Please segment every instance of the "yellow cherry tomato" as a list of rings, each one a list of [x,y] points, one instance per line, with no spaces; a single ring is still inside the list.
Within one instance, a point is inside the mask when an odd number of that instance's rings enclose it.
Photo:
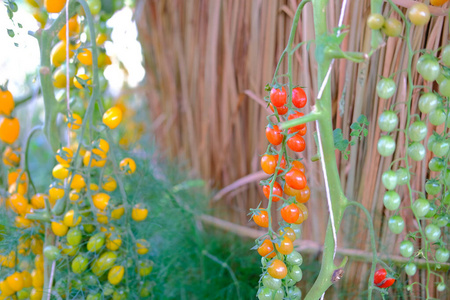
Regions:
[[[140,239],[136,241],[136,246],[137,250],[136,250],[138,254],[143,255],[147,253],[148,253],[150,245],[148,241],[144,239]]]
[[[106,111],[103,115],[103,123],[111,129],[113,129],[117,127],[120,123],[122,119],[122,111],[117,107],[112,107]]]
[[[111,213],[111,217],[116,220],[120,219],[124,214],[125,210],[123,206],[121,206],[119,207],[114,209]]]
[[[59,184],[54,184],[50,187],[49,192],[49,202],[51,203],[52,207],[56,202],[58,200],[64,197],[65,193],[63,186]]]
[[[4,91],[0,89],[0,114],[1,114],[9,116],[12,112],[15,106],[14,100],[12,94],[7,90]]]
[[[30,273],[26,270],[25,270],[21,272],[21,273],[23,280],[23,287],[26,288],[31,287],[32,285],[32,278]]]
[[[80,74],[76,76],[86,81],[87,79],[87,85],[91,85],[93,80],[89,79],[89,76],[85,74]],[[76,77],[73,80],[73,82],[76,88],[81,89],[83,89],[83,84],[82,86],[81,81],[80,83]]]
[[[58,164],[53,168],[52,173],[53,177],[57,179],[63,180],[67,178],[69,174],[69,170],[67,168],[60,164]]]
[[[83,177],[79,174],[75,174],[71,180],[72,180],[70,186],[71,189],[80,190],[86,186],[86,183]],[[70,180],[69,181],[70,183]]]
[[[4,117],[0,119],[0,140],[8,144],[12,144],[18,139],[20,131],[20,124],[18,119],[16,118],[14,118]]]
[[[105,212],[101,211],[96,214],[97,222],[101,224],[107,224],[108,222],[108,217]]]
[[[48,197],[44,194],[39,193],[34,195],[33,195],[31,199],[31,203],[34,209],[41,209],[45,208],[45,197]]]
[[[54,66],[57,67],[61,66],[65,61],[66,59],[66,41],[59,41],[53,48],[50,55],[51,55],[51,61]],[[69,58],[72,58],[74,54],[73,50],[75,50],[76,46],[71,44],[69,41]]]
[[[72,190],[69,194],[69,199],[74,202],[78,201],[80,199],[80,195],[79,194],[76,190]]]
[[[6,280],[10,288],[14,290],[15,292],[19,291],[24,287],[24,283],[22,274],[18,272],[16,272],[6,278]]]
[[[67,226],[60,221],[55,221],[51,222],[51,227],[54,234],[61,237],[66,235],[68,230],[68,226]]]
[[[96,38],[96,42],[97,46],[100,46],[101,45],[107,40],[108,36],[104,33],[99,33]]]
[[[38,236],[33,236],[31,240],[31,250],[34,255],[38,255],[43,253],[43,243],[42,239]]]
[[[124,273],[124,267],[122,266],[113,266],[110,270],[108,274],[108,280],[112,285],[116,285],[119,284],[123,277]]]
[[[110,199],[110,196],[104,193],[98,193],[92,196],[93,203],[96,208],[100,210],[104,210],[107,206]]]
[[[8,285],[8,284],[6,280],[4,280],[0,282],[1,297],[2,296],[6,297],[10,296],[16,292]]]
[[[31,240],[28,238],[21,237],[20,239],[19,237],[19,242],[17,247],[18,253],[24,256],[29,254],[31,244]]]
[[[148,214],[148,210],[141,204],[137,204],[133,207],[132,212],[132,219],[138,222],[145,220]]]
[[[117,183],[115,179],[111,176],[107,176],[106,178],[105,176],[102,184],[102,188],[106,191],[110,192],[114,191],[117,187]]]
[[[15,226],[19,228],[28,228],[32,226],[33,224],[34,223],[30,220],[25,218],[26,217],[20,216],[16,216],[15,219]]]
[[[106,163],[106,155],[103,157],[99,155],[98,156],[102,159],[98,160],[93,157],[91,159],[91,153],[90,151],[86,151],[84,156],[83,158],[83,162],[84,166],[88,166],[90,161],[91,168],[92,167],[103,167]]]
[[[121,171],[125,172],[128,174],[132,174],[135,172],[136,168],[136,164],[134,160],[130,158],[126,158],[122,160],[119,165],[121,170]]]
[[[82,123],[82,119],[78,114],[74,113],[73,112],[71,116],[69,116],[69,120],[67,124],[68,128],[73,130],[77,130],[77,129],[81,128]]]
[[[66,1],[64,0],[44,0],[44,6],[48,13],[59,13],[64,7],[66,3]]]
[[[74,210],[69,210],[64,216],[63,223],[68,227],[72,227],[76,226],[81,223],[82,217],[80,216],[78,216],[75,222],[74,218],[74,214],[75,214]]]
[[[16,255],[15,251],[11,251],[8,255],[9,256],[0,255],[0,265],[6,267],[10,268],[14,268],[16,263]]]
[[[62,149],[58,149],[56,157],[56,159],[60,164],[65,166],[68,167],[73,157],[73,152],[70,148],[64,147],[60,148]]]
[[[92,54],[91,50],[87,49],[83,49],[81,53],[80,51],[77,56],[77,57],[81,64],[89,66],[92,65]]]
[[[30,300],[41,300],[43,296],[43,292],[42,288],[33,288],[30,293]]]
[[[79,31],[80,27],[78,22],[78,18],[77,15],[76,15],[71,18],[70,18],[68,22],[69,26],[69,37],[75,36]],[[58,33],[58,38],[61,40],[67,40],[66,31],[66,25],[65,23],[63,27]]]
[[[20,161],[20,157],[19,154],[20,148],[16,151],[12,149],[12,148],[8,146],[3,153],[3,163],[7,166],[14,167],[18,165]]]
[[[69,256],[73,256],[77,254],[79,250],[79,246],[75,245],[63,245],[65,246],[60,246],[61,250],[62,253]]]
[[[32,286],[37,289],[42,288],[44,284],[44,274],[43,270],[38,269],[34,269],[31,274],[32,282]]]
[[[144,260],[139,262],[138,267],[140,276],[144,277],[149,275],[152,272],[154,263],[150,260]]]
[[[25,213],[27,209],[28,201],[20,194],[16,193],[16,194],[11,195],[9,199],[13,211],[19,214],[23,214]]]
[[[106,157],[107,154],[109,150],[109,144],[106,140],[102,139],[100,139],[98,140],[93,142],[92,145],[93,146],[92,153],[93,153],[102,157]]]
[[[122,240],[119,235],[116,237],[108,237],[106,240],[106,248],[112,251],[115,251],[119,249],[122,244]]]

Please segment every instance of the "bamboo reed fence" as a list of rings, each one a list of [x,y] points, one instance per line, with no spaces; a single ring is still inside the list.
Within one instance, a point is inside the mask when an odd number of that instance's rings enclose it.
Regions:
[[[248,219],[249,208],[257,207],[264,197],[257,182],[264,177],[260,170],[260,156],[268,146],[264,132],[268,112],[263,101],[265,85],[271,81],[278,60],[287,42],[293,16],[299,1],[291,0],[269,1],[196,0],[137,1],[136,19],[145,59],[146,74],[145,91],[153,119],[155,138],[167,156],[187,161],[194,174],[203,177],[212,189],[224,189],[210,201],[216,215],[242,226],[251,226]],[[378,240],[378,252],[398,254],[398,246],[407,232],[396,236],[388,231],[387,221],[392,213],[384,209],[382,200],[384,189],[381,183],[381,175],[397,157],[405,156],[405,149],[399,146],[391,158],[383,158],[376,152],[376,144],[381,132],[376,124],[379,114],[393,103],[403,101],[407,94],[406,72],[397,72],[407,68],[406,43],[401,38],[389,38],[369,60],[359,64],[341,60],[336,61],[331,75],[335,128],[342,128],[345,138],[349,136],[350,125],[363,113],[371,123],[368,136],[351,148],[350,158],[346,161],[337,153],[342,185],[349,199],[360,201],[372,214]],[[304,223],[303,239],[321,244],[324,238],[328,214],[319,162],[309,160],[317,151],[313,137],[314,124],[308,124],[307,148],[300,156],[305,158],[308,180],[313,194],[308,204],[311,218]],[[344,20],[348,33],[342,45],[344,50],[366,52],[370,50],[371,33],[365,23],[370,11],[370,0],[349,1]],[[447,4],[442,8],[435,8],[436,17],[425,27],[412,27],[413,49],[435,49],[448,43],[448,18],[443,17],[447,12]],[[295,83],[306,88],[309,100],[305,113],[311,109],[317,91],[314,43],[310,49],[303,47],[296,53],[293,72]],[[370,246],[363,214],[354,211],[349,213],[338,236],[338,247],[368,251]],[[361,291],[367,288],[361,274],[367,274],[370,265],[366,263],[350,263],[346,269],[346,279],[337,285],[354,290],[355,282]],[[377,99],[375,87],[380,75],[387,76],[397,71],[394,79],[398,85],[398,91],[391,100]],[[309,41],[314,39],[312,6],[307,5],[302,14],[296,37],[296,41]],[[411,187],[416,190],[422,189],[421,184],[427,176],[428,156],[426,161],[413,164],[414,180]],[[342,2],[329,0],[328,21],[330,30],[337,25]],[[408,231],[414,231],[417,225],[413,220],[410,210],[402,210]],[[406,121],[406,110],[403,104],[395,107],[399,112],[400,128],[404,129]],[[417,112],[418,91],[413,96],[412,114]],[[412,280],[425,282],[425,272],[418,272]],[[408,8],[412,0],[395,0],[400,5]],[[396,136],[397,145],[404,145],[404,136],[400,134]],[[386,4],[383,10],[384,15],[394,14]],[[416,73],[415,84],[423,84],[423,80]],[[400,195],[407,200],[406,190],[399,190]],[[429,132],[444,130],[429,126]]]

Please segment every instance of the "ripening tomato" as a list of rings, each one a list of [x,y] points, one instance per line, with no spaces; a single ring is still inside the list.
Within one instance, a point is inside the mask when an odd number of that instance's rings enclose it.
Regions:
[[[287,94],[285,89],[283,86],[281,89],[277,88],[272,88],[271,92],[270,93],[270,100],[274,107],[281,107],[285,105],[286,103],[287,98]]]
[[[143,221],[147,218],[148,213],[148,209],[142,204],[137,204],[133,207],[132,212],[132,218],[133,220],[138,222]]]
[[[275,173],[278,161],[278,155],[274,155],[266,154],[262,156],[261,161],[261,166],[264,172],[268,174],[271,174]],[[284,157],[282,157],[280,168],[284,170],[286,163]],[[283,171],[279,169],[278,174],[279,174]]]
[[[287,269],[286,265],[282,261],[278,259],[275,259],[271,261],[269,266],[267,270],[270,276],[277,279],[282,279],[286,277],[287,273]]]
[[[299,108],[303,108],[306,105],[307,101],[307,97],[305,92],[301,87],[297,87],[292,90],[292,103],[295,107]]]
[[[281,131],[277,125],[273,125],[273,127],[271,126],[267,126],[266,129],[265,134],[266,132],[266,136],[269,142],[270,143],[275,146],[280,145],[283,139],[283,136],[281,132]]]
[[[431,17],[430,12],[428,8],[428,6],[423,3],[415,3],[414,5],[410,7],[407,13],[407,15],[413,25],[422,26],[428,23]]]
[[[60,164],[58,164],[53,168],[52,173],[53,177],[57,179],[63,180],[67,178],[69,174],[69,170],[67,168]]]
[[[377,13],[374,13],[370,14],[367,20],[367,24],[370,29],[375,30],[380,30],[384,24],[385,20],[383,16],[383,15]]]
[[[104,193],[99,193],[92,196],[93,203],[96,208],[100,210],[104,210],[107,206],[109,202],[110,198],[110,196]]]
[[[279,230],[279,234],[282,236],[288,237],[292,242],[296,240],[296,234],[294,230],[290,227],[284,227]]]
[[[82,217],[80,216],[77,217],[75,221],[75,213],[73,209],[68,211],[67,211],[65,215],[64,214],[63,224],[69,227],[74,227],[81,223]]]
[[[69,117],[68,123],[67,125],[69,129],[76,130],[80,128],[81,128],[82,123],[82,119],[78,114],[74,113],[72,113]]]
[[[268,239],[265,239],[261,245],[259,246],[257,250],[258,252],[262,257],[271,258],[275,257],[276,253],[274,251],[274,246],[272,241]]]
[[[293,244],[292,240],[285,236],[284,238],[281,238],[281,240],[279,244],[277,243],[275,243],[276,250],[280,253],[284,255],[286,255],[290,254],[293,250],[294,247]]]
[[[78,16],[76,15],[71,18],[70,18],[68,22],[69,26],[69,37],[71,37],[75,35],[79,32],[80,27],[78,21]],[[61,40],[67,40],[66,35],[66,25],[65,23],[63,27],[58,33],[58,38]]]
[[[28,202],[21,194],[17,193],[12,195],[11,195],[9,199],[11,206],[14,212],[15,212],[18,214],[22,214],[26,213],[28,204]]]
[[[300,112],[296,112],[292,114],[291,113],[288,117],[288,120],[291,120],[305,116],[304,115],[304,114]],[[297,132],[301,130],[305,127],[306,127],[306,124],[301,124],[290,128],[291,130],[291,132]]]
[[[310,189],[308,185],[306,185],[304,189],[301,189],[299,194],[296,195],[296,201],[300,203],[306,203],[310,198]]]
[[[288,112],[288,108],[287,106],[283,106],[281,107],[277,107],[277,111],[279,115],[283,115],[287,113]],[[269,106],[272,111],[273,113],[274,111],[274,107],[271,103]]]
[[[382,30],[387,36],[392,37],[396,37],[400,35],[402,31],[403,27],[401,22],[398,20],[394,18],[389,18],[387,19],[386,19],[383,25]]]
[[[115,266],[111,268],[108,274],[108,280],[112,285],[116,285],[119,284],[123,277],[124,273],[124,267],[122,266]]]
[[[449,1],[447,0],[430,0],[430,4],[434,6],[441,6],[447,2]]]
[[[20,157],[19,152],[20,152],[20,148],[14,150],[11,147],[7,146],[3,153],[3,162],[6,166],[13,167],[17,166],[18,165],[20,161]]]
[[[64,63],[66,59],[66,41],[62,40],[63,41],[58,42],[53,48],[50,55],[51,55],[51,61],[54,66],[57,67],[61,66]],[[69,42],[69,58],[72,58],[74,54],[73,49],[74,51],[77,47]]]
[[[119,207],[112,210],[111,215],[112,218],[117,220],[121,218],[123,215],[125,211],[124,207],[122,206]]]
[[[106,243],[105,244],[106,248],[112,251],[115,251],[119,249],[122,244],[122,240],[120,236],[113,235],[115,236],[111,236],[106,239]]]
[[[280,212],[282,217],[284,221],[291,224],[296,222],[298,219],[301,213],[301,211],[297,205],[298,204],[293,203],[283,207]]]
[[[122,112],[118,107],[114,106],[107,110],[103,115],[103,119],[102,119],[104,124],[111,129],[113,129],[117,127],[120,123],[122,119]]]
[[[374,283],[377,287],[382,288],[386,288],[392,286],[396,279],[387,277],[387,273],[385,269],[383,268],[378,270],[375,273],[374,279]]]
[[[262,227],[267,228],[269,225],[268,213],[269,212],[260,210],[261,211],[255,211],[253,217],[254,222],[259,226]]]
[[[20,130],[20,124],[18,119],[16,118],[9,118],[5,117],[0,120],[0,140],[8,144],[12,144],[16,141],[19,136]]]
[[[307,183],[306,177],[305,177],[304,173],[296,168],[292,168],[287,172],[285,176],[286,184],[288,185],[292,188],[297,190],[301,190],[305,188]]]
[[[134,160],[130,158],[125,158],[119,163],[120,170],[128,174],[132,174],[135,172],[136,168],[136,164]]]
[[[80,62],[82,64],[88,66],[92,65],[92,54],[91,50],[85,48],[80,52],[77,54],[77,58]]]
[[[289,148],[295,152],[301,152],[305,150],[306,146],[305,140],[303,138],[300,134],[297,134],[288,139],[287,144]]]
[[[9,116],[12,112],[15,106],[15,101],[14,103],[13,95],[7,90],[4,91],[0,89],[0,114],[6,115]]]
[[[274,182],[274,184],[272,190],[273,198],[272,196],[272,201],[275,202],[279,201],[282,197],[283,191],[281,186],[278,182]],[[267,199],[269,199],[270,195],[270,185],[266,185],[264,186],[263,187],[263,192]]]
[[[86,81],[86,83],[89,87],[92,83],[92,80],[90,78],[87,74],[79,74],[74,77],[73,79],[73,83],[75,87],[79,89],[83,89],[83,85],[81,81],[78,81],[77,77],[81,79],[82,80]]]
[[[111,192],[115,190],[117,187],[117,183],[115,179],[111,176],[108,176],[103,178],[102,187],[105,191]]]

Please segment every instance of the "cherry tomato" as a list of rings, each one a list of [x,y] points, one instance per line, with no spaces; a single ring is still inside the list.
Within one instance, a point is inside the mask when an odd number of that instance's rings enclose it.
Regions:
[[[19,136],[20,130],[20,124],[18,119],[16,118],[11,118],[5,117],[0,120],[0,140],[8,144],[12,144],[16,141]]]
[[[439,262],[443,263],[447,262],[450,256],[450,251],[447,249],[443,247],[436,249],[435,257],[437,262]]]
[[[401,201],[399,194],[394,191],[387,191],[384,195],[383,199],[384,207],[385,205],[386,209],[391,210],[393,211],[398,209],[400,205]]]
[[[288,120],[291,120],[305,116],[304,115],[304,114],[300,112],[296,112],[292,114],[291,113],[288,117]],[[306,127],[306,124],[301,124],[290,128],[291,132],[297,132],[301,130],[305,127]]]
[[[272,201],[275,202],[279,201],[282,197],[283,191],[281,186],[278,182],[274,182],[274,183],[272,191],[273,194]],[[270,185],[266,185],[264,186],[263,187],[263,192],[266,198],[269,199],[270,195]]]
[[[299,108],[303,108],[306,105],[307,101],[307,97],[305,92],[301,87],[297,87],[292,90],[292,103],[295,107]]]
[[[59,42],[52,48],[51,55],[51,61],[54,66],[57,67],[61,66],[65,61],[66,59],[66,41],[63,40]],[[72,58],[74,54],[73,49],[74,51],[77,47],[69,42],[69,58]]]
[[[298,160],[292,162],[292,167],[297,169],[304,173],[305,173],[305,168],[302,162],[300,161],[296,161]]]
[[[287,144],[289,148],[295,152],[301,152],[305,150],[306,146],[305,140],[303,138],[300,134],[297,134],[292,137],[288,139]]]
[[[105,242],[105,234],[101,232],[98,233],[90,237],[87,244],[87,250],[90,252],[96,252],[102,248],[104,246]]]
[[[425,228],[425,235],[426,237],[430,243],[434,243],[438,241],[440,237],[441,233],[439,227],[434,224],[428,224]]]
[[[69,119],[67,125],[69,129],[76,130],[81,128],[82,123],[82,119],[78,114],[74,113],[72,113],[69,117]]]
[[[378,120],[378,125],[381,130],[384,131],[390,132],[397,128],[398,124],[398,118],[397,114],[393,111],[388,110],[383,112],[380,116]]]
[[[450,66],[450,43],[443,48],[441,54],[443,66],[444,65],[448,67]]]
[[[283,136],[278,126],[277,125],[273,125],[273,128],[269,127],[270,126],[266,127],[266,136],[270,144],[275,145],[275,146],[281,144],[282,140],[283,140]]]
[[[302,212],[303,213],[299,215],[303,215],[303,220],[302,222],[307,220],[307,219],[309,215],[307,207],[303,203],[299,203],[297,204],[299,208]],[[296,224],[301,224],[297,222],[300,220],[297,220]]]
[[[44,6],[48,13],[58,13],[65,7],[66,1],[64,0],[44,0]]]
[[[388,226],[392,233],[396,234],[400,234],[403,230],[405,226],[405,223],[402,217],[398,215],[395,215],[390,217],[388,222]]]
[[[87,49],[83,49],[82,51],[77,54],[77,58],[80,62],[82,64],[88,66],[92,65],[92,54],[91,50]]]
[[[113,129],[117,127],[121,122],[122,118],[122,111],[117,107],[112,107],[106,111],[103,115],[103,123],[108,127],[111,129]]]
[[[397,176],[395,171],[389,170],[382,174],[382,182],[386,189],[391,190],[395,189],[395,188],[397,185]]]
[[[71,18],[70,18],[68,23],[69,25],[69,37],[71,37],[75,35],[79,32],[80,27],[78,21],[78,16],[76,15]],[[58,33],[58,38],[61,40],[67,40],[66,31],[66,25],[65,23],[63,27]]]
[[[441,191],[441,184],[436,180],[430,179],[432,180],[427,180],[427,182],[425,184],[425,189],[427,193],[427,194],[432,195],[436,195],[440,193]]]
[[[426,152],[425,148],[421,143],[417,142],[412,142],[408,147],[407,152],[408,156],[410,156],[412,160],[416,161],[420,161],[424,159]]]
[[[282,279],[286,277],[287,273],[287,268],[285,264],[281,260],[277,259],[273,259],[270,263],[268,268],[267,270],[270,276],[277,279]]]
[[[439,172],[444,170],[446,165],[444,159],[437,157],[433,157],[430,161],[428,166],[431,171]]]
[[[101,0],[87,0],[87,3],[89,7],[89,9],[92,15],[97,15],[101,10]]]
[[[49,260],[49,261],[53,261],[59,258],[60,254],[60,252],[58,248],[55,246],[49,245],[44,248],[44,254],[45,258]]]
[[[377,270],[374,275],[374,284],[379,287],[382,288],[386,288],[392,285],[395,281],[395,279],[391,278],[387,278],[387,273],[385,269],[383,268],[378,270]]]
[[[58,149],[56,157],[56,159],[60,164],[65,166],[68,167],[73,157],[73,151],[69,148],[65,147],[61,147],[63,148]]]
[[[136,168],[136,164],[134,160],[130,158],[125,158],[120,162],[119,166],[121,170],[122,171],[127,173],[128,174],[132,174],[135,172]]]
[[[418,72],[425,80],[430,81],[434,81],[439,77],[441,69],[438,61],[437,58],[432,55],[428,54],[425,54],[418,59],[417,65],[416,67]],[[417,3],[420,4],[422,3]]]
[[[261,161],[261,166],[264,172],[268,174],[272,174],[276,172],[275,171],[278,161],[278,155],[272,155],[266,154],[262,156]],[[281,166],[282,170],[284,168],[286,163],[283,157],[282,159],[280,168]],[[277,173],[279,174],[283,171],[281,170]]]
[[[296,168],[292,168],[286,173],[285,178],[286,184],[292,188],[297,190],[301,190],[305,188],[307,183],[306,177],[305,177],[304,173]]]
[[[277,107],[277,111],[279,115],[283,115],[287,113],[288,112],[288,108],[287,106],[283,106],[281,107]],[[269,106],[272,111],[273,112],[274,112],[274,108],[272,104],[269,105]]]
[[[373,14],[370,14],[367,20],[367,24],[370,29],[375,30],[380,30],[383,26],[385,21],[384,17],[380,14],[376,13],[371,13]]]
[[[282,280],[271,277],[269,274],[265,274],[262,280],[263,286],[267,287],[273,290],[279,289],[281,287],[282,281]],[[272,299],[271,297],[270,299]]]
[[[429,119],[430,123],[436,126],[438,126],[444,123],[446,119],[446,115],[444,110],[443,109],[438,107],[430,112],[429,115]],[[450,79],[449,81],[449,88],[450,86]]]
[[[110,196],[104,193],[98,193],[92,196],[93,203],[96,208],[100,210],[104,210],[107,206],[109,202],[110,198]]]
[[[279,230],[279,234],[282,236],[288,237],[291,241],[295,241],[296,237],[295,231],[290,227],[284,227]]]
[[[427,134],[427,128],[426,124],[422,121],[416,121],[411,124],[410,125],[408,129],[409,139],[410,137],[411,141],[416,142],[422,141],[426,136]]]
[[[378,141],[377,146],[378,153],[382,156],[386,156],[384,157],[390,156],[393,154],[396,148],[396,143],[395,141],[391,136],[387,135],[386,136],[382,136]]]
[[[113,266],[110,270],[108,274],[108,280],[112,285],[116,285],[119,284],[123,277],[124,273],[124,267],[122,266]]]
[[[413,263],[412,262],[405,265],[405,271],[407,275],[411,276],[415,275],[415,274],[417,270],[417,266]]]
[[[396,85],[393,79],[389,78],[383,78],[378,81],[376,88],[378,96],[383,99],[387,99],[392,97],[395,93],[396,89]]]
[[[303,259],[301,254],[295,250],[290,253],[290,254],[286,256],[286,261],[288,265],[300,265],[303,263]]]
[[[16,194],[11,195],[9,199],[11,206],[12,210],[18,214],[25,214],[27,210],[28,202],[21,194],[16,193]]]
[[[410,257],[414,252],[414,246],[412,242],[408,240],[405,240],[401,242],[399,248],[400,246],[400,254],[405,257]]]
[[[292,240],[285,236],[284,239],[283,237],[279,243],[275,243],[275,247],[278,252],[284,255],[286,255],[290,254],[293,250],[293,244]]]
[[[70,210],[65,213],[63,220],[64,225],[68,226],[69,227],[74,227],[81,223],[82,217],[80,216],[79,215],[75,221],[75,213],[73,209]]]
[[[0,89],[0,114],[6,115],[9,116],[12,112],[15,106],[15,101],[14,103],[13,95],[7,90],[4,91]]]
[[[6,278],[6,280],[10,288],[16,292],[21,290],[24,286],[24,282],[22,274],[17,272],[14,272],[14,273]]]
[[[310,189],[308,185],[306,185],[304,189],[300,190],[300,194],[299,192],[296,196],[296,201],[300,203],[306,203],[310,198]]]
[[[137,222],[144,221],[147,217],[148,213],[148,209],[142,204],[137,204],[133,207],[132,212],[132,219]]]
[[[281,215],[284,221],[291,224],[296,222],[302,212],[299,208],[295,203],[293,203],[283,207],[280,212],[281,212]]]
[[[285,105],[286,103],[287,95],[286,91],[284,87],[280,88],[282,89],[274,88],[273,87],[270,93],[270,100],[274,107],[281,107]]]
[[[88,86],[92,84],[92,80],[90,78],[87,74],[79,74],[74,77],[73,79],[73,83],[75,87],[79,89],[83,89],[83,85],[81,81],[78,80],[78,78],[79,78],[85,81]]]
[[[447,2],[449,1],[447,0],[430,0],[430,4],[434,6],[441,6]]]
[[[267,228],[269,225],[268,212],[266,211],[255,211],[254,216],[253,214],[253,219],[256,224],[261,227]]]
[[[450,144],[448,140],[445,140],[441,139],[435,141],[432,146],[432,151],[435,155],[439,157],[443,157],[446,156],[450,149]]]
[[[51,227],[54,234],[61,237],[66,235],[67,231],[68,231],[68,227],[65,225],[60,221],[54,221],[52,222],[51,223]]]
[[[149,242],[144,239],[140,239],[136,241],[136,252],[141,255],[148,253],[150,246]]]
[[[81,243],[83,235],[82,234],[81,230],[75,227],[69,230],[67,234],[67,244],[73,246],[77,246]]]
[[[445,290],[446,286],[443,282],[442,282],[438,284],[436,288],[438,290],[436,291],[443,292]]]
[[[429,113],[433,110],[436,109],[439,103],[439,99],[437,95],[433,93],[429,92],[422,94],[419,99],[419,103],[418,104],[419,110],[423,113]]]
[[[415,3],[414,5],[410,7],[407,13],[408,18],[410,19],[411,23],[418,26],[422,26],[428,23],[430,19],[430,12],[427,5],[426,5],[422,3]]]
[[[268,239],[267,239],[263,241],[263,243],[258,248],[257,250],[258,252],[262,257],[271,258],[275,257],[276,253],[274,251],[274,246],[272,241]]]
[[[89,262],[88,258],[87,258],[82,255],[77,255],[79,256],[75,257],[71,264],[72,272],[76,274],[80,274],[84,272],[87,269]]]
[[[18,150],[12,150],[14,149],[9,146],[7,146],[3,153],[3,162],[6,166],[13,167],[17,167],[20,161],[20,157],[19,152],[20,152],[20,148],[16,149]]]
[[[401,33],[403,28],[402,23],[398,20],[393,18],[390,18],[386,19],[383,25],[382,30],[387,36],[392,37],[398,37]]]
[[[60,180],[63,180],[67,178],[69,174],[69,170],[67,168],[60,164],[58,164],[53,168],[52,173],[53,177]]]

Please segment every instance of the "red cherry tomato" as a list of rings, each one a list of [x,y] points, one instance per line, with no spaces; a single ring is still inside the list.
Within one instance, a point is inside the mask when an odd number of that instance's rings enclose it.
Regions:
[[[380,268],[382,269],[377,270],[374,275],[374,284],[378,287],[382,288],[386,288],[392,286],[395,281],[395,279],[393,278],[386,278],[387,274],[386,270],[384,268]]]
[[[297,190],[301,190],[305,188],[307,183],[306,177],[305,177],[304,173],[296,168],[291,168],[291,170],[286,173],[285,178],[286,184],[290,186],[292,188]]]
[[[281,199],[283,192],[281,185],[277,182],[274,182],[273,189],[272,188],[273,194],[272,201],[275,202],[279,201]],[[263,192],[266,198],[269,199],[270,195],[270,185],[266,185],[264,186],[263,187]]]
[[[301,152],[305,150],[306,146],[305,140],[303,138],[300,134],[296,134],[296,135],[288,139],[287,144],[290,149],[296,152]]]
[[[305,168],[302,162],[300,161],[293,161],[292,164],[292,168],[295,168],[303,172],[304,174],[305,172]]]
[[[267,155],[263,155],[261,159],[261,166],[263,171],[268,174],[274,174],[278,159],[277,155],[273,155],[265,154]]]
[[[281,215],[284,221],[291,224],[296,222],[297,221],[299,217],[301,212],[299,207],[295,204],[293,203],[291,204],[286,206],[281,209]]]
[[[292,120],[297,118],[305,116],[304,115],[304,114],[300,112],[296,112],[288,116],[288,120]],[[292,132],[297,132],[306,127],[306,124],[302,124],[290,128]]]
[[[301,87],[297,87],[292,90],[292,102],[294,106],[298,108],[302,108],[306,105],[307,101],[307,97],[305,92]]]
[[[277,107],[277,111],[279,115],[283,115],[287,113],[288,112],[288,108],[287,106],[283,106],[281,107]],[[273,113],[274,111],[274,107],[271,103],[270,105],[270,109],[272,110]]]
[[[273,128],[267,127],[266,128],[266,136],[270,144],[275,145],[275,146],[281,144],[282,140],[283,140],[283,136],[281,132],[281,131],[277,125],[274,125]]]
[[[285,105],[286,103],[287,96],[286,91],[284,87],[280,88],[282,89],[274,88],[272,88],[270,95],[270,99],[273,106],[277,107],[281,107]]]

